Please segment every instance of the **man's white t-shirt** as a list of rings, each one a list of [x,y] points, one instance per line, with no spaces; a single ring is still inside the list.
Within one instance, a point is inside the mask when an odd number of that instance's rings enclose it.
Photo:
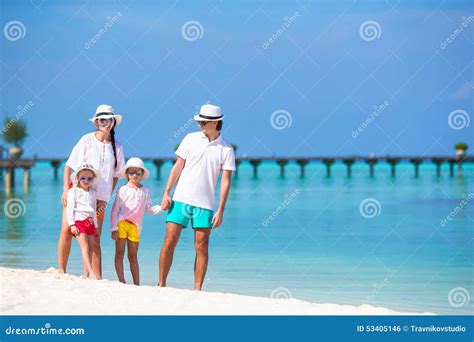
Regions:
[[[179,146],[176,152],[177,156],[185,160],[185,165],[179,179],[173,196],[173,200],[206,209],[214,210],[215,204],[215,190],[219,175],[221,170],[228,170],[235,171],[235,154],[232,146],[220,136],[216,140],[209,142],[208,138],[201,132],[194,132],[186,135]]]
[[[83,164],[90,164],[99,171],[101,177],[95,186],[97,193],[97,199],[104,201],[109,202],[112,193],[113,181],[115,177],[120,177],[120,170],[125,164],[123,149],[121,144],[116,141],[117,168],[114,167],[114,157],[112,145],[111,143],[104,143],[98,140],[94,132],[83,135],[74,147],[66,163],[71,169],[75,170]]]

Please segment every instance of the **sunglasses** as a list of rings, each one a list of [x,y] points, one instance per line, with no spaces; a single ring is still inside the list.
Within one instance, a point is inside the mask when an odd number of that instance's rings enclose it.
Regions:
[[[97,119],[97,120],[100,125],[105,125],[110,123],[111,125],[114,121],[114,118],[101,118]]]
[[[82,177],[78,179],[80,180],[78,181],[85,182],[92,182],[94,179],[94,177]]]
[[[210,122],[211,121],[197,121],[199,126],[205,126],[206,124]]]
[[[138,176],[142,176],[143,172],[142,170],[135,171],[129,170],[128,169],[127,174],[130,176],[136,175]]]

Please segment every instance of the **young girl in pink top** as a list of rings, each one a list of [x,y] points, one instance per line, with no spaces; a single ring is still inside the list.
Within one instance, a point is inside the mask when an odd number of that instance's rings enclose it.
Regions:
[[[160,205],[152,206],[152,203],[149,189],[145,186],[141,185],[140,180],[148,178],[149,172],[145,167],[143,161],[139,158],[130,158],[121,173],[121,177],[129,179],[127,184],[120,187],[117,191],[111,214],[111,231],[112,239],[116,241],[115,268],[120,282],[125,283],[123,264],[124,253],[126,243],[128,250],[128,257],[134,284],[139,286],[139,268],[137,255],[142,227],[142,223],[145,212],[154,215],[162,211]]]

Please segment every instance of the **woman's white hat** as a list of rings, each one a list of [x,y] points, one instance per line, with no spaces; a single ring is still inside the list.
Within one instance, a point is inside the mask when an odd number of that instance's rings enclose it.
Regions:
[[[225,116],[221,114],[221,107],[210,104],[206,104],[206,105],[201,106],[200,112],[194,116],[194,120],[199,121],[219,121],[223,119],[224,117]]]
[[[104,119],[110,118],[114,118],[116,123],[115,126],[119,125],[121,123],[122,119],[122,115],[116,114],[115,115],[114,109],[111,105],[102,104],[97,107],[95,115],[90,119],[89,120],[94,123],[96,119],[101,118],[106,118]]]
[[[143,171],[143,175],[142,180],[147,179],[149,176],[149,172],[147,168],[145,166],[143,161],[139,158],[133,157],[128,160],[126,164],[121,170],[120,172],[121,178],[127,178],[127,174],[126,173],[128,168],[141,168]]]
[[[80,166],[71,174],[71,180],[74,185],[77,185],[78,181],[78,179],[77,177],[80,172],[84,170],[88,170],[94,173],[94,175],[95,179],[89,184],[94,185],[98,182],[99,178],[100,180],[100,175],[99,171],[89,164],[84,164]]]

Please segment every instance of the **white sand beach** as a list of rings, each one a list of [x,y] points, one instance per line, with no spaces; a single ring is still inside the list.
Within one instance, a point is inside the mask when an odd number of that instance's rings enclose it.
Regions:
[[[369,305],[354,306],[331,304],[317,304],[295,299],[278,299],[248,296],[225,293],[206,292],[169,288],[161,288],[150,286],[135,286],[108,280],[95,281],[68,274],[60,274],[53,268],[43,271],[0,268],[1,278],[1,315],[148,315],[404,315],[416,313],[398,312],[381,307],[376,307]]]

